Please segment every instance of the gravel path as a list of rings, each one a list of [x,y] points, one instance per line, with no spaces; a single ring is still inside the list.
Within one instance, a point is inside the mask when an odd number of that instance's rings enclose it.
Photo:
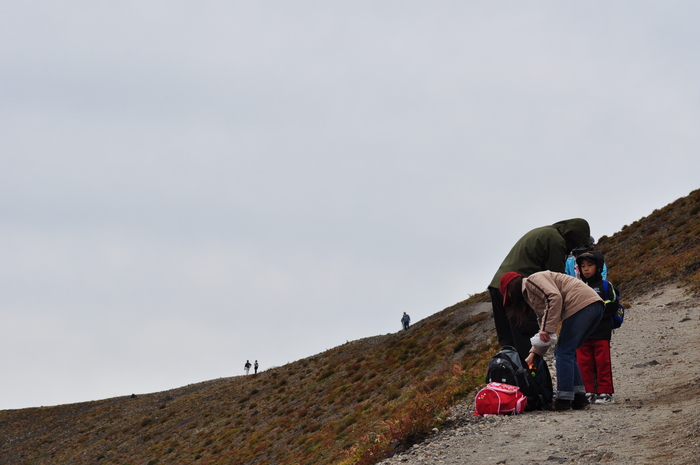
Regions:
[[[516,416],[473,417],[472,398],[453,409],[450,425],[403,453],[379,463],[386,465],[403,464],[579,464],[599,463],[630,464],[698,464],[700,460],[700,379],[698,360],[700,348],[700,299],[688,295],[676,285],[671,285],[631,302],[623,327],[613,335],[612,354],[615,391],[614,404],[594,405],[584,411],[550,412],[530,412]]]

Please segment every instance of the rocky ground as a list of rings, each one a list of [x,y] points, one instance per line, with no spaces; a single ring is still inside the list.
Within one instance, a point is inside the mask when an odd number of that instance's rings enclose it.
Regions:
[[[632,306],[626,313],[625,324],[613,334],[612,353],[615,392],[613,404],[595,404],[583,411],[552,412],[537,411],[515,416],[474,417],[471,399],[455,408],[449,425],[422,443],[415,445],[405,452],[383,461],[383,465],[408,464],[530,464],[573,463],[578,464],[601,463],[626,464],[700,464],[700,376],[698,361],[700,350],[700,298],[689,295],[676,285],[670,285],[630,302]]]

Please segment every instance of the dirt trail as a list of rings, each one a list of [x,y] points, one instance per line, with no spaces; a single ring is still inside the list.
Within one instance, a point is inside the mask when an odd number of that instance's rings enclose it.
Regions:
[[[453,410],[453,424],[403,453],[381,462],[385,465],[402,464],[543,464],[562,463],[665,464],[700,464],[700,377],[698,356],[700,352],[700,298],[688,295],[674,284],[630,302],[634,305],[627,312],[624,325],[612,336],[612,354],[615,391],[614,404],[594,405],[584,411],[550,412],[531,412],[516,416],[474,417],[470,399]]]

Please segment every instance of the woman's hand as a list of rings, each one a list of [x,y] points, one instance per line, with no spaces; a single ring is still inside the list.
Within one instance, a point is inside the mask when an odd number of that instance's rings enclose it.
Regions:
[[[534,353],[530,353],[526,358],[525,361],[527,366],[530,366],[534,361],[535,355]]]
[[[540,340],[546,343],[550,341],[551,339],[550,335],[548,332],[544,331],[539,331],[539,336]]]

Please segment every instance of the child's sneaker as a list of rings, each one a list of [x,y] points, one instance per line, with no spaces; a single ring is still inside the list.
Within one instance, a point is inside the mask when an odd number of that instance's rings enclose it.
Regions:
[[[594,403],[596,399],[596,397],[595,393],[586,393],[585,395],[589,403]]]
[[[612,394],[600,394],[594,403],[599,404],[613,403],[613,401]]]

